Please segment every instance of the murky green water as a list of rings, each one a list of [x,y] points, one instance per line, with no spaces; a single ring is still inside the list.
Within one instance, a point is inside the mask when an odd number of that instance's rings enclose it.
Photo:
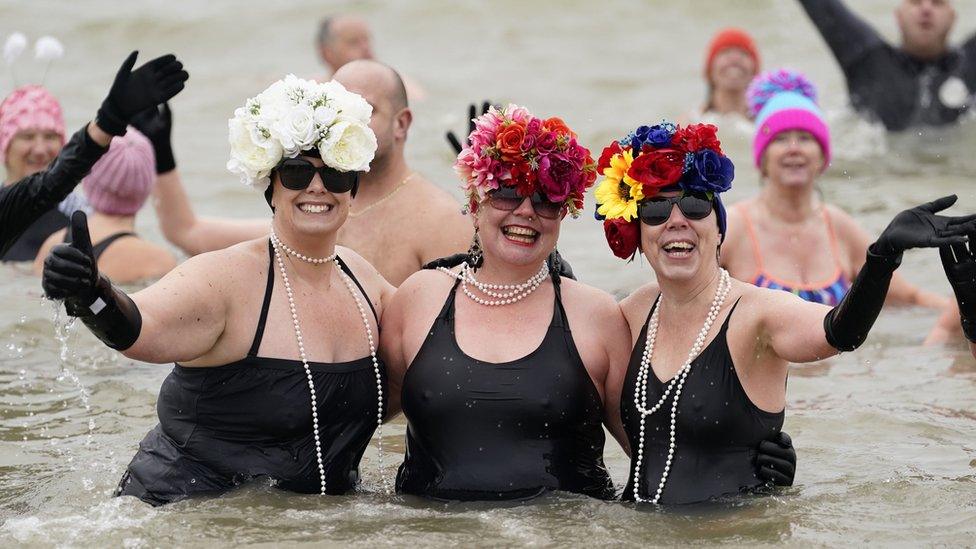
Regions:
[[[397,459],[386,458],[387,469],[378,472],[372,448],[363,464],[365,493],[343,497],[295,496],[258,483],[219,498],[186,501],[155,510],[130,498],[108,498],[143,434],[155,424],[155,396],[170,367],[135,363],[104,348],[79,324],[68,331],[67,371],[62,371],[51,305],[42,299],[39,284],[22,266],[0,265],[0,438],[0,545],[144,546],[237,544],[428,545],[557,545],[800,544],[969,545],[976,529],[976,363],[962,347],[920,348],[936,313],[910,309],[886,309],[863,349],[825,363],[797,368],[790,378],[786,430],[794,437],[800,460],[795,486],[769,497],[658,513],[561,494],[518,505],[446,505],[380,494],[380,475],[393,476]],[[461,128],[468,100],[514,99],[542,115],[561,115],[594,150],[641,122],[674,117],[695,106],[704,93],[700,78],[702,49],[713,31],[732,23],[755,31],[767,67],[787,65],[805,70],[819,84],[834,134],[835,164],[820,183],[826,199],[848,209],[875,235],[899,209],[951,192],[960,194],[959,211],[975,211],[976,123],[938,132],[890,137],[845,113],[842,76],[798,6],[789,1],[601,2],[532,3],[429,0],[410,2],[292,2],[278,7],[266,2],[0,2],[0,40],[14,30],[59,36],[68,53],[46,82],[63,100],[69,127],[80,127],[96,109],[120,60],[135,46],[148,56],[176,50],[192,74],[187,90],[174,102],[176,153],[188,190],[201,214],[237,216],[267,215],[263,200],[222,169],[227,157],[226,120],[235,106],[287,71],[310,77],[320,72],[310,46],[317,18],[331,10],[364,12],[373,23],[379,55],[425,85],[430,97],[416,108],[407,154],[414,167],[448,189],[456,185],[443,131]],[[608,252],[599,225],[585,218],[564,223],[560,248],[583,280],[622,296],[651,276],[645,264],[623,265]],[[749,196],[758,188],[747,134],[725,125],[720,137],[738,166],[733,200]],[[948,294],[936,253],[911,252],[900,271],[911,281]],[[891,0],[856,1],[888,37],[896,36]],[[959,1],[957,39],[976,27],[976,4]],[[628,461],[611,441],[606,455],[616,481],[622,485]],[[403,425],[385,430],[384,446],[402,452]],[[139,219],[139,233],[160,238],[150,210]],[[9,75],[4,74],[0,91],[10,91]]]

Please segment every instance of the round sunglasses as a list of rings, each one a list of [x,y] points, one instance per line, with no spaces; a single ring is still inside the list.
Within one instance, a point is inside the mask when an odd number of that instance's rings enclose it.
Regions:
[[[680,196],[666,197],[656,197],[641,202],[638,206],[638,215],[642,223],[652,226],[663,224],[669,219],[674,205],[677,205],[683,216],[692,220],[699,220],[708,216],[712,211],[713,207],[712,202],[705,195],[695,194],[685,194]]]
[[[308,187],[316,173],[318,173],[326,190],[335,194],[339,194],[352,191],[354,196],[358,185],[359,172],[341,172],[325,165],[318,167],[308,161],[301,158],[288,158],[277,165],[276,170],[284,187],[291,190],[300,191]]]
[[[493,191],[488,196],[489,204],[494,208],[503,211],[513,211],[519,207],[526,198],[528,198],[536,214],[540,217],[552,220],[560,217],[565,212],[565,204],[553,202],[544,197],[538,190],[529,197],[519,196],[515,187],[501,187]]]

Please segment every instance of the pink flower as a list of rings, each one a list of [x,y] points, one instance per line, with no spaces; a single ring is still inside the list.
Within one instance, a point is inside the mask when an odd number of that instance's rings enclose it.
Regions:
[[[540,154],[544,155],[553,152],[557,144],[557,136],[552,132],[542,132],[536,142],[536,146]]]
[[[543,122],[541,119],[533,117],[526,126],[526,131],[527,135],[531,135],[536,138],[542,132],[543,126]]]
[[[518,106],[510,103],[505,108],[503,112],[505,118],[509,119],[515,122],[521,122],[526,125],[533,117],[525,107]]]
[[[579,186],[582,172],[571,159],[562,154],[557,153],[541,157],[539,161],[538,177],[541,188],[550,201],[560,203],[565,201],[573,189]]]
[[[567,145],[565,153],[564,153],[567,158],[572,161],[577,168],[582,169],[586,161],[588,155],[588,151],[579,145],[575,138],[571,138]]]

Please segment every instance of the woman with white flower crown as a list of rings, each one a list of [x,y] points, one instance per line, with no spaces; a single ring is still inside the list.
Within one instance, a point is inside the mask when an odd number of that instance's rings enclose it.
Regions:
[[[866,261],[841,302],[834,308],[804,300],[791,293],[759,287],[733,279],[718,265],[719,249],[726,233],[726,217],[720,194],[731,187],[734,166],[721,150],[714,126],[698,124],[683,128],[664,123],[642,128],[604,149],[598,166],[606,179],[597,187],[598,215],[603,217],[607,240],[616,256],[630,259],[640,251],[653,269],[656,281],[637,290],[620,304],[629,325],[632,350],[629,367],[610,371],[607,389],[609,409],[620,413],[633,459],[623,499],[660,504],[694,503],[753,489],[765,484],[756,471],[756,447],[779,434],[783,423],[788,363],[811,362],[856,349],[864,340],[883,306],[892,275],[906,249],[960,243],[976,225],[976,216],[944,217],[935,214],[955,203],[954,195],[899,213],[868,250]]]
[[[252,477],[269,477],[278,488],[304,493],[341,494],[358,485],[358,465],[373,432],[379,428],[387,405],[384,367],[377,354],[379,318],[393,288],[354,252],[335,245],[337,231],[344,221],[361,172],[368,170],[377,144],[368,126],[371,108],[363,99],[335,83],[319,84],[289,76],[245,103],[229,122],[231,153],[228,168],[252,186],[262,190],[273,212],[271,236],[191,258],[157,283],[129,297],[96,270],[84,215],[77,211],[71,225],[72,243],[56,246],[44,265],[43,284],[48,297],[64,299],[68,313],[81,319],[104,343],[131,358],[154,363],[177,362],[161,388],[157,406],[160,422],[142,441],[120,484],[118,494],[135,496],[156,506],[193,495],[225,491]]]

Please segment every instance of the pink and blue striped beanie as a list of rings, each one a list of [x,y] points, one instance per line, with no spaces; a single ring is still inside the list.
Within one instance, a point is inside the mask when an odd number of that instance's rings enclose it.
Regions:
[[[801,73],[784,68],[759,75],[752,82],[747,91],[747,98],[751,113],[755,116],[756,130],[753,145],[754,160],[756,167],[760,167],[763,152],[776,135],[784,131],[793,130],[801,130],[809,132],[819,142],[825,158],[824,167],[828,166],[831,160],[830,133],[823,117],[823,113],[816,103],[817,94],[815,86]]]

